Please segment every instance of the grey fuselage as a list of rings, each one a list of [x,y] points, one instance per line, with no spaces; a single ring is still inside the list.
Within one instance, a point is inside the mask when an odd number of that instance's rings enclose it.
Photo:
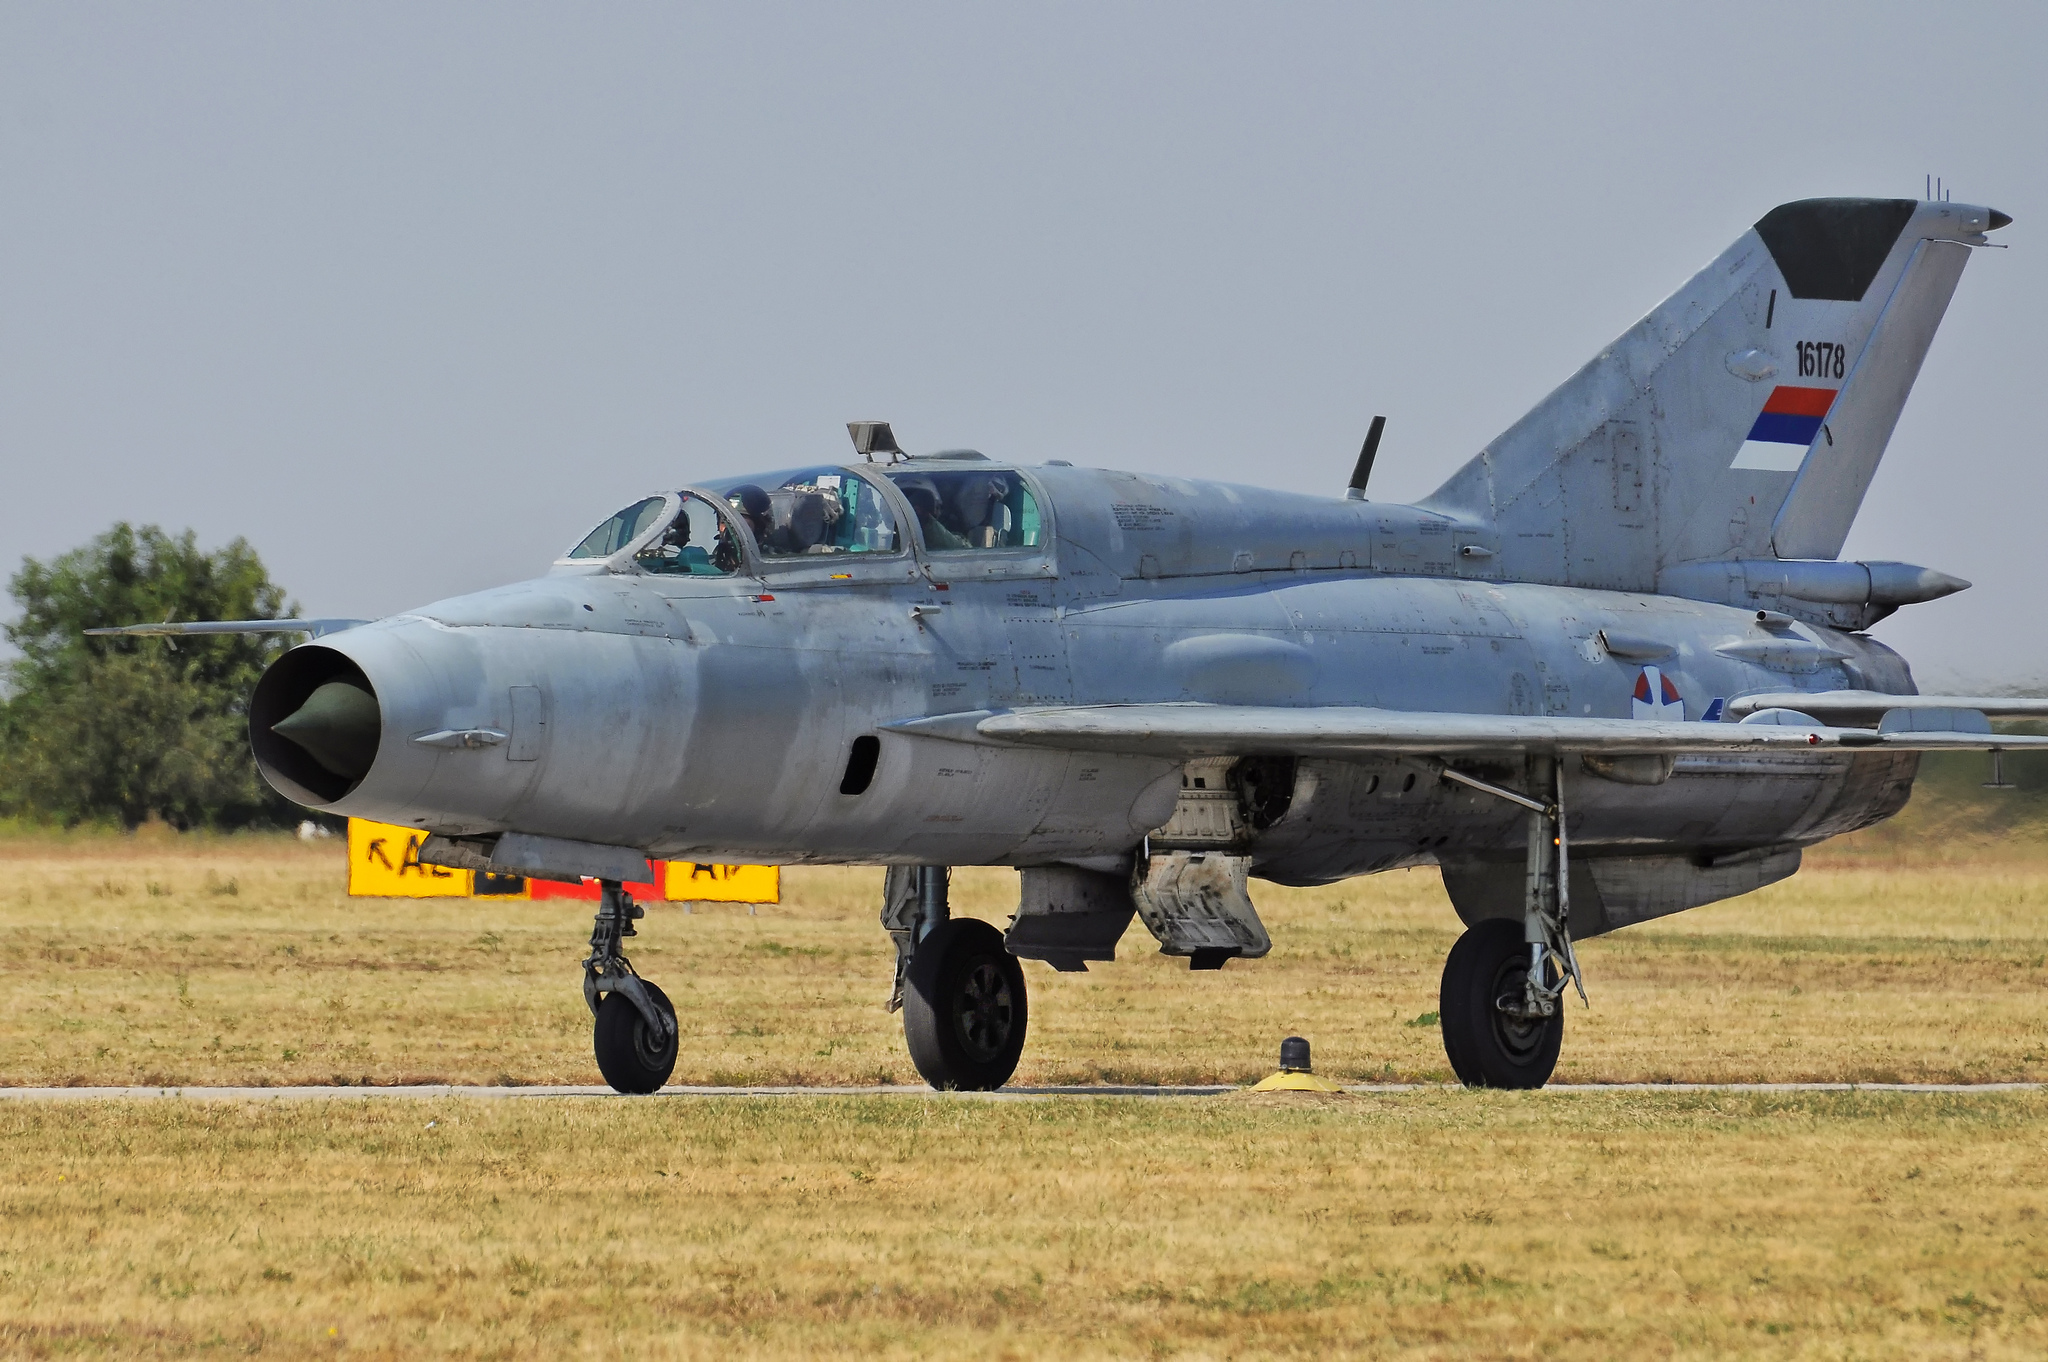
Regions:
[[[1090,469],[1001,466],[1033,485],[1047,526],[1038,549],[748,560],[730,577],[670,577],[566,563],[544,578],[448,600],[305,645],[345,654],[374,687],[383,723],[373,768],[339,799],[299,798],[340,813],[466,836],[512,830],[642,849],[660,858],[793,864],[1120,865],[1174,814],[1185,769],[1178,761],[971,742],[891,731],[901,721],[968,711],[1168,701],[1630,718],[1646,685],[1660,717],[1701,718],[1712,700],[1768,691],[1856,688],[1910,694],[1910,673],[1898,655],[1865,636],[1780,619],[1760,625],[1757,609],[1666,596],[1491,580],[1489,531],[1425,509]],[[1906,802],[1917,759],[1909,754],[1830,753],[1682,758],[1663,784],[1625,784],[1573,768],[1572,840],[1582,854],[1713,856],[1805,844],[1888,817]],[[1283,883],[1315,883],[1427,861],[1519,857],[1526,837],[1523,812],[1393,758],[1294,762],[1284,812],[1249,837],[1255,873]],[[879,738],[872,778],[856,793],[841,793],[855,739]],[[507,740],[480,747],[422,745],[423,734],[493,729]],[[888,488],[904,524],[915,514]]]

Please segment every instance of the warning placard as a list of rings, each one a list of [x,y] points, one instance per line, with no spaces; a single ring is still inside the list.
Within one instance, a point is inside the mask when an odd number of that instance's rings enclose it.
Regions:
[[[672,901],[730,902],[757,904],[779,904],[779,866],[705,864],[683,862],[663,862],[664,897]]]
[[[437,897],[491,897],[540,900],[549,899],[597,900],[601,888],[593,879],[574,884],[434,866],[419,861],[419,850],[427,835],[421,830],[351,818],[348,830],[348,892],[351,896],[416,898]],[[625,889],[641,902],[655,900],[779,904],[779,867],[654,861],[655,883],[628,883]]]
[[[473,891],[474,872],[424,864],[418,860],[420,846],[427,834],[419,830],[352,819],[348,826],[349,869],[348,892],[353,896],[406,897],[470,897]]]

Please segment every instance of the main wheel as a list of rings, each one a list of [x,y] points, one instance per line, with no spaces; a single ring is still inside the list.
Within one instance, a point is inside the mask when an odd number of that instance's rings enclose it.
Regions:
[[[910,1056],[920,1075],[934,1088],[982,1091],[997,1089],[1014,1073],[1024,1043],[1028,1021],[1025,982],[1020,962],[1005,949],[1002,933],[985,921],[952,918],[938,926],[915,947],[903,1007],[905,1034]]]
[[[1439,1013],[1445,1051],[1458,1078],[1467,1086],[1512,1089],[1540,1089],[1552,1074],[1562,1045],[1562,1009],[1548,1018],[1521,1018],[1502,1011],[1497,1002],[1504,997],[1521,998],[1528,972],[1529,950],[1520,921],[1493,918],[1474,925],[1459,938],[1449,954],[1442,977]]]
[[[660,1090],[672,1073],[678,1057],[679,1035],[673,1006],[656,984],[641,981],[657,1008],[666,1013],[670,1022],[668,1039],[661,1041],[633,1001],[618,991],[607,992],[600,1002],[594,1025],[594,1047],[597,1064],[608,1085],[621,1093],[648,1094]]]

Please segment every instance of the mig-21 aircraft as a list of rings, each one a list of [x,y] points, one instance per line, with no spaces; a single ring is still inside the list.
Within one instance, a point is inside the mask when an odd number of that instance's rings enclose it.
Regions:
[[[880,920],[897,947],[894,989],[915,1067],[935,1087],[994,1089],[1011,1077],[1026,1039],[1026,959],[1071,971],[1111,958],[1133,919],[1195,970],[1269,952],[1249,881],[1304,885],[1434,863],[1466,930],[1448,954],[1438,1010],[1449,1063],[1468,1085],[1540,1087],[1558,1058],[1567,990],[1585,993],[1574,942],[1762,887],[1796,872],[1804,846],[1887,819],[1907,802],[1921,751],[2048,745],[1992,730],[1990,718],[2048,716],[2048,701],[1918,695],[1905,660],[1864,631],[1893,612],[1969,585],[1928,567],[1837,558],[1967,259],[2007,215],[1947,201],[1816,199],[1779,206],[1416,506],[1367,499],[1377,420],[1345,496],[1297,495],[1187,478],[999,460],[966,449],[906,456],[886,423],[854,423],[855,456],[662,488],[604,520],[539,578],[368,621],[260,621],[141,626],[134,633],[294,628],[315,635],[270,666],[250,700],[250,740],[268,782],[303,806],[423,829],[422,860],[527,877],[600,880],[604,889],[583,977],[600,1071],[620,1091],[653,1092],[672,1074],[680,1038],[673,1005],[626,960],[649,860],[887,866]],[[948,914],[949,867],[1017,867],[1021,898],[1007,930]]]

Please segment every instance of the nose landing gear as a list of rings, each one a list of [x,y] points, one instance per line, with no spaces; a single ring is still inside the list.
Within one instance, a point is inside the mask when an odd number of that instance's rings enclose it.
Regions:
[[[679,1032],[675,1009],[661,989],[637,976],[622,950],[622,939],[637,934],[631,923],[645,914],[618,881],[602,881],[600,904],[590,941],[590,955],[584,962],[584,995],[594,1017],[594,1047],[597,1064],[607,1083],[620,1093],[647,1094],[660,1090],[672,1073],[678,1056]]]

